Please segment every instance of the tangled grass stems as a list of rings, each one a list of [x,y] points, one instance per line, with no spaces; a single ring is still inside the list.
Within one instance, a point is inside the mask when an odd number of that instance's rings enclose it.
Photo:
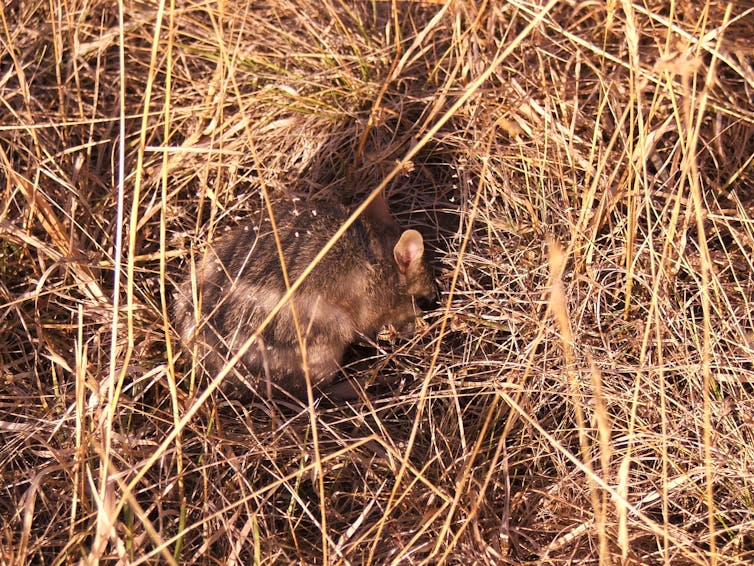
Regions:
[[[752,9],[744,2],[547,3],[543,1],[330,3],[278,0],[233,10],[223,3],[124,3],[61,1],[51,3],[11,1],[0,7],[0,435],[0,554],[4,563],[131,562],[346,563],[504,563],[747,564],[754,558],[752,318],[752,156],[754,152]],[[370,384],[360,403],[311,402],[302,406],[271,406],[263,397],[245,405],[225,399],[194,370],[170,320],[173,287],[221,234],[262,208],[262,189],[274,200],[336,198],[355,207],[384,189],[400,222],[419,228],[433,247],[444,301],[413,340],[358,350],[342,372]],[[562,244],[562,262],[547,263],[548,241]],[[123,215],[117,215],[117,187],[122,187]]]

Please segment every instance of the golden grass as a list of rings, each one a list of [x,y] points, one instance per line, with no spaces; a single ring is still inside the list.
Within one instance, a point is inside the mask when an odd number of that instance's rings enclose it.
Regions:
[[[0,555],[3,564],[115,563],[554,564],[746,564],[754,561],[754,343],[752,251],[754,244],[754,10],[744,1],[610,2],[323,2],[291,0],[247,4],[15,0],[0,7]],[[375,381],[363,403],[301,407],[229,403],[194,375],[170,322],[171,291],[207,243],[263,205],[262,190],[277,198],[337,198],[356,206],[383,186],[402,223],[420,227],[435,250],[443,298],[424,332],[406,344],[382,345],[344,371]]]

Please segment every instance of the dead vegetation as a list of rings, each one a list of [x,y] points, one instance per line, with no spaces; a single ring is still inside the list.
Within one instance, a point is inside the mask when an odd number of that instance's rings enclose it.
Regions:
[[[4,564],[122,563],[553,564],[746,564],[754,561],[754,399],[752,293],[754,106],[754,11],[746,1],[610,2],[324,2],[301,0],[244,3],[140,2],[78,1],[10,0],[0,8],[0,552]],[[196,381],[170,322],[172,286],[217,233],[236,225],[260,206],[263,190],[275,198],[334,196],[355,204],[383,185],[402,223],[418,226],[434,246],[443,298],[424,332],[408,343],[380,344],[344,371],[374,380],[369,398],[350,407],[320,401],[315,408],[229,403]]]

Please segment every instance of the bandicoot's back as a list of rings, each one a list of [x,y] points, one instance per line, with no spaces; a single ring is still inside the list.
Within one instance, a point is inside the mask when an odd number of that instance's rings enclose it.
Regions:
[[[281,309],[236,366],[238,379],[226,380],[225,392],[244,397],[269,379],[272,384],[298,397],[304,396],[306,384],[304,362],[314,384],[324,391],[334,378],[346,348],[362,334],[373,338],[384,325],[391,324],[400,329],[412,326],[417,314],[415,299],[434,300],[436,288],[423,254],[423,239],[415,230],[401,231],[380,201],[346,231],[308,276],[288,304]],[[211,374],[216,374],[252,335],[287,291],[271,220],[264,214],[257,218],[257,225],[240,227],[218,239],[208,251],[204,263],[197,268],[195,285],[190,277],[180,285],[176,294],[175,311],[177,328],[184,342],[197,347],[199,363]],[[273,206],[273,213],[289,279],[293,284],[348,217],[348,210],[333,203],[307,204],[297,201]],[[305,361],[297,338],[296,319],[305,345]]]

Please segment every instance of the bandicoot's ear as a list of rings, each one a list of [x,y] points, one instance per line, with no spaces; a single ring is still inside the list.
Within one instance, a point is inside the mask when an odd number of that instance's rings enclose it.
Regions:
[[[380,193],[367,207],[365,211],[366,216],[372,220],[377,225],[398,227],[394,218],[388,208],[387,201],[384,193]]]
[[[421,261],[423,254],[424,248],[422,235],[416,230],[410,229],[403,232],[399,240],[394,248],[394,256],[399,269],[404,275],[410,270],[412,266]]]

